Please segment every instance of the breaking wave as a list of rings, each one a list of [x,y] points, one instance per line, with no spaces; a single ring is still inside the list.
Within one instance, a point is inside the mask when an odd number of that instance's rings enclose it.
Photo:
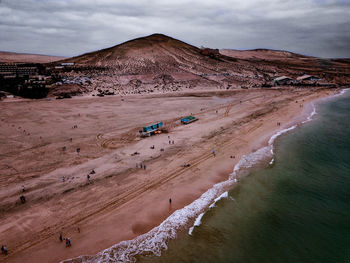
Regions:
[[[193,226],[191,227],[190,227],[189,231],[189,235],[192,235],[192,233],[194,229],[194,227],[202,225],[201,224],[201,220],[204,214],[205,213],[201,213],[196,219]]]
[[[344,88],[346,89],[342,89],[338,94],[334,95],[334,97],[341,96],[342,95],[349,90],[350,90],[350,88]]]
[[[189,235],[192,235],[194,228],[194,227],[202,225],[201,224],[201,220],[205,212],[200,214],[199,214],[195,221],[193,226],[189,228]],[[209,209],[215,207],[216,203],[220,200],[224,198],[228,198],[228,191],[227,191],[223,193],[219,196],[220,197],[215,198],[213,202],[209,207]],[[237,180],[233,181],[236,182],[236,181]]]

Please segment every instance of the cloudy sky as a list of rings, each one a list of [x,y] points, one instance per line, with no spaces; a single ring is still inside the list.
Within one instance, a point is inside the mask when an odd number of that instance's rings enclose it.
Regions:
[[[0,50],[5,51],[71,56],[112,46],[134,38],[155,33],[162,33],[194,45],[216,48],[250,49],[259,48],[266,48],[288,50],[303,54],[324,57],[345,57],[350,58],[350,0],[191,0],[47,0],[0,0]]]

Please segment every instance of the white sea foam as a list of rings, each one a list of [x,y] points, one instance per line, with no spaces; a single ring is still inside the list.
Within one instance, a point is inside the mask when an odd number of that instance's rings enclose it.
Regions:
[[[311,105],[313,107],[312,111],[309,116],[308,116],[306,120],[302,121],[302,123],[305,123],[310,121],[314,118],[312,117],[317,114],[315,105],[314,104],[313,102]]]
[[[309,115],[307,119],[308,121],[312,120],[313,116],[317,113],[316,110],[316,108],[314,104],[312,104],[313,108],[313,110],[310,115]]]
[[[270,146],[266,146],[266,147],[261,148],[254,152],[246,155],[243,155],[239,162],[235,165],[233,172],[233,173],[230,174],[230,179],[236,179],[240,176],[243,175],[243,172],[248,172],[250,168],[251,168],[255,165],[260,161],[264,160],[269,157],[272,156],[271,148]]]
[[[197,217],[193,225],[189,230],[190,236],[195,228],[201,225],[201,221],[208,207],[212,208],[219,199],[228,197],[228,192],[223,192],[227,189],[231,187],[238,181],[237,178],[243,171],[246,171],[261,161],[271,157],[270,165],[274,162],[273,153],[273,145],[276,138],[285,133],[297,127],[295,124],[294,126],[281,130],[272,135],[268,142],[268,146],[263,147],[252,153],[243,156],[235,166],[233,171],[230,175],[228,180],[215,185],[201,196],[201,197],[185,207],[176,211],[165,220],[158,226],[154,228],[147,233],[139,236],[132,240],[123,241],[93,256],[81,256],[77,258],[64,261],[65,262],[103,263],[112,262],[136,262],[135,255],[155,255],[160,256],[162,251],[167,249],[167,241],[175,238],[178,231],[190,223],[193,218]],[[306,121],[310,121],[317,112],[313,104],[313,110],[308,117]]]
[[[194,227],[199,226],[200,226],[202,221],[201,220],[205,212],[200,214],[199,214],[195,221],[193,226],[189,228],[189,235],[192,235],[192,233],[194,229]],[[227,191],[223,193],[219,196],[220,197],[215,198],[213,202],[209,207],[209,209],[215,207],[216,203],[220,200],[224,198],[228,198],[228,193]],[[232,181],[235,182],[237,181]]]
[[[204,214],[205,213],[201,213],[196,219],[193,226],[191,227],[190,227],[189,231],[189,235],[192,235],[192,233],[194,229],[194,227],[202,225],[201,224],[201,220]]]
[[[215,204],[220,200],[224,198],[227,198],[228,197],[228,193],[227,191],[223,193],[219,196],[220,197],[215,198],[213,203],[208,207],[211,208],[215,207]]]
[[[274,153],[273,150],[273,146],[274,142],[276,139],[278,137],[283,134],[296,128],[297,126],[298,125],[294,125],[290,127],[279,131],[277,132],[273,135],[271,137],[268,142],[269,147],[271,147],[270,151],[271,151],[272,155]]]
[[[342,89],[338,94],[334,95],[335,97],[343,95],[343,94],[349,90],[350,90],[350,88],[344,88],[346,89]]]
[[[273,154],[274,154],[273,145],[276,138],[285,133],[296,128],[297,127],[295,124],[294,126],[281,130],[277,132],[271,136],[268,142],[268,146],[263,147],[254,152],[251,153],[246,155],[243,155],[239,162],[238,162],[234,168],[233,172],[230,176],[230,179],[235,179],[239,176],[242,175],[242,172],[248,172],[250,168],[258,164],[259,162],[264,161],[269,158],[271,158],[270,163],[271,165],[274,161]]]

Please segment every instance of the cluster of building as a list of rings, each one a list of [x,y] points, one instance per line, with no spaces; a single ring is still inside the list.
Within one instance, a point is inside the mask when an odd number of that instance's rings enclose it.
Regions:
[[[305,75],[298,77],[296,79],[290,78],[292,77],[282,76],[278,77],[273,80],[273,85],[277,86],[278,85],[315,85],[322,79],[320,78],[315,76],[309,75]]]
[[[62,77],[61,81],[57,82],[56,85],[69,84],[79,84],[77,85],[91,84],[91,80],[90,77],[71,77],[66,76]]]
[[[57,64],[54,68],[59,70],[61,69],[65,69],[73,67],[75,65],[74,62],[65,62],[67,63],[62,63],[58,65]]]
[[[8,64],[2,63],[0,66],[0,86],[1,90],[17,95],[28,97],[36,98],[41,97],[45,97],[48,92],[46,86],[52,83],[51,76],[46,76],[46,68],[42,64],[28,63],[14,63]]]
[[[37,64],[0,64],[0,77],[4,78],[8,78],[23,77],[38,74],[39,70],[40,70]]]
[[[41,98],[46,96],[51,88],[57,85],[61,85],[78,84],[78,85],[91,84],[91,79],[88,77],[72,77],[64,76],[63,72],[68,72],[72,70],[74,66],[74,63],[61,63],[58,65],[45,65],[37,63],[0,63],[0,90],[24,97],[37,98]]]

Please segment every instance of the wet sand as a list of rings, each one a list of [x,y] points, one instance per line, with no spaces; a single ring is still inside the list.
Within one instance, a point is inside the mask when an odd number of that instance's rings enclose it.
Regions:
[[[148,231],[158,225],[174,211],[190,203],[216,183],[227,179],[241,156],[258,149],[267,143],[268,138],[300,115],[310,101],[332,94],[330,90],[297,90],[288,89],[246,90],[223,92],[200,92],[172,96],[166,95],[95,98],[84,97],[67,100],[14,101],[6,100],[0,103],[1,116],[0,136],[1,212],[0,223],[1,242],[7,245],[9,252],[6,262],[55,262],[85,254],[94,254],[123,240],[131,239]],[[142,139],[138,135],[139,127],[162,120],[170,132]],[[192,113],[200,120],[185,126],[180,124],[179,118]],[[58,239],[60,231],[72,240],[72,247],[66,248]],[[27,201],[24,205],[19,203],[22,183],[26,188],[25,194]],[[136,163],[146,163],[147,170],[136,168]],[[95,172],[88,183],[87,175],[93,168]],[[184,162],[191,163],[191,167],[183,168]],[[211,153],[212,148],[217,152],[216,158]],[[81,149],[80,155],[76,151],[77,147]],[[168,199],[173,198],[170,207]],[[140,152],[135,156],[130,155],[135,152]],[[65,175],[65,181],[60,180]]]

